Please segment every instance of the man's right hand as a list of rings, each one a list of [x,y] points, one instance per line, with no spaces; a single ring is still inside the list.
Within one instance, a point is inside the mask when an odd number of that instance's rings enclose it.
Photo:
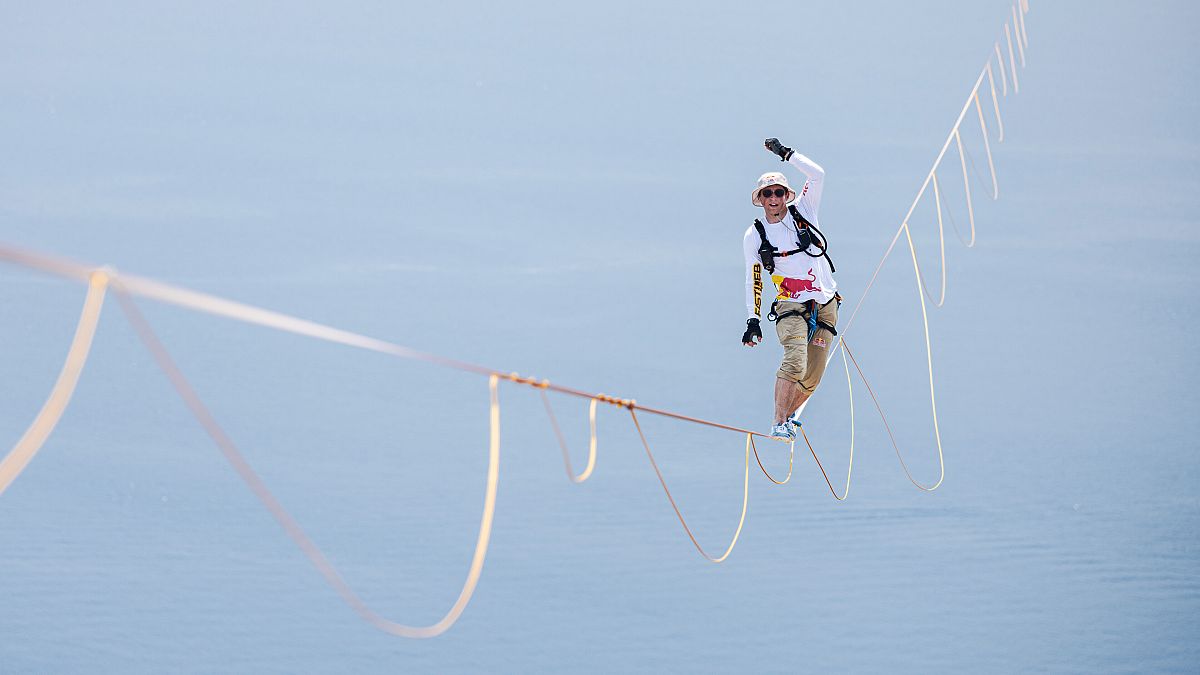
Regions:
[[[742,337],[742,344],[752,347],[761,342],[763,336],[758,318],[751,318],[747,320],[747,328]]]

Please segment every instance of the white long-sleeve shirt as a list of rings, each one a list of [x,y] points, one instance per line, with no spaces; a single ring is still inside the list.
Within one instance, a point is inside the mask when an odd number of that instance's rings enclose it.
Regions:
[[[790,256],[774,259],[775,268],[770,277],[776,290],[775,300],[801,302],[816,300],[823,304],[832,299],[836,291],[836,284],[828,259],[798,253]],[[824,171],[819,165],[800,153],[794,152],[788,162],[806,175],[804,185],[794,189],[798,196],[794,204],[800,214],[823,231],[818,220],[818,210],[823,189]],[[745,232],[743,245],[746,268],[746,301],[749,318],[761,317],[762,312],[763,271],[759,252],[761,240],[756,228],[752,224]],[[799,248],[796,224],[789,211],[779,223],[769,223],[760,214],[769,243],[782,253]],[[808,252],[817,254],[820,250],[810,244]]]

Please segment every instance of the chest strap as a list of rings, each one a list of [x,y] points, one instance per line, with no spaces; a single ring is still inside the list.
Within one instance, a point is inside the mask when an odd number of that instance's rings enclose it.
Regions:
[[[763,266],[769,274],[774,272],[775,267],[774,259],[786,257],[802,253],[814,258],[823,257],[829,262],[831,272],[836,272],[836,267],[827,253],[828,243],[824,235],[812,223],[802,216],[794,205],[789,205],[789,210],[793,218],[798,247],[788,251],[781,251],[770,243],[761,220],[756,219],[753,224],[760,238],[759,256]],[[809,247],[814,247],[818,250],[816,254],[809,252]]]

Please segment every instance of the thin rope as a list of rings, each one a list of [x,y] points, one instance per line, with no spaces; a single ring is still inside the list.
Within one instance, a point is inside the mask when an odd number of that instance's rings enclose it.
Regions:
[[[843,501],[848,497],[849,487],[849,478],[850,472],[848,471],[846,488],[843,494],[839,496],[833,486],[827,473],[803,427],[800,428],[801,434],[815,462],[833,497],[839,501]]]

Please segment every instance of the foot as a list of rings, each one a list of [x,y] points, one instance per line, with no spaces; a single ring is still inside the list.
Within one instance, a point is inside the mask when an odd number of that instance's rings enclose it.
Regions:
[[[802,423],[798,416],[794,415],[786,420],[786,424],[791,428],[793,438],[799,435]]]
[[[795,433],[790,423],[786,421],[782,423],[773,425],[771,431],[771,436],[773,437],[791,441],[795,439]]]

